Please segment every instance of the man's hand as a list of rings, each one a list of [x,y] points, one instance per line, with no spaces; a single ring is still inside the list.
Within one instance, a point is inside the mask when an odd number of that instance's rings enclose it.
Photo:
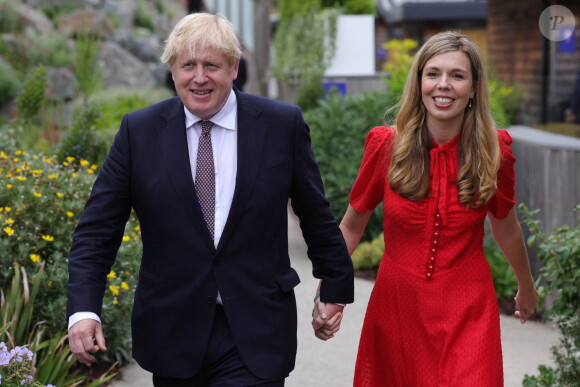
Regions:
[[[78,361],[90,367],[92,362],[96,361],[95,357],[91,354],[100,351],[98,350],[106,351],[105,340],[102,330],[101,324],[97,321],[92,319],[84,319],[74,324],[69,330],[68,338],[71,351]]]
[[[312,324],[314,331],[316,337],[324,341],[325,341],[335,336],[334,335],[340,328],[344,306],[340,306],[333,303],[327,303],[321,302],[319,296],[315,300],[312,316],[313,317]]]

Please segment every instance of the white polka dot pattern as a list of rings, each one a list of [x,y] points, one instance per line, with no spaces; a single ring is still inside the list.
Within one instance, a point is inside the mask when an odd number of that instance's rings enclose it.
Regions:
[[[214,237],[215,198],[215,175],[211,137],[211,130],[213,126],[213,122],[205,120],[200,121],[202,128],[202,133],[199,139],[197,158],[195,189],[204,219],[213,239]]]

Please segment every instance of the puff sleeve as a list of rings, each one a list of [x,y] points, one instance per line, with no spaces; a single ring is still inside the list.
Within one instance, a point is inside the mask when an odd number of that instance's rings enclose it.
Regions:
[[[390,161],[388,155],[388,148],[394,136],[394,129],[385,127],[376,127],[371,130],[367,136],[365,144],[365,149],[358,175],[349,197],[350,205],[359,212],[365,212],[369,210],[373,210],[383,199],[385,185],[387,180],[388,165]]]
[[[507,130],[498,130],[498,134],[501,154],[501,160],[497,180],[497,190],[495,194],[491,199],[489,203],[489,211],[498,219],[502,219],[506,217],[515,203],[515,173],[514,164],[516,160],[511,149],[512,139]]]

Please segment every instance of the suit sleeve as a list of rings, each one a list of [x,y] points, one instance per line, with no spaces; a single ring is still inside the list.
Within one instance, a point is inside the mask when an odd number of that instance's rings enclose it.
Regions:
[[[349,303],[354,302],[354,269],[344,239],[336,221],[331,212],[329,203],[325,196],[321,175],[311,147],[309,129],[302,116],[300,111],[297,107],[294,145],[294,176],[291,197],[291,202],[293,209],[300,221],[300,226],[308,248],[308,255],[313,264],[313,276],[322,280],[321,297],[322,302]]]
[[[67,313],[67,319],[76,312],[91,312],[101,315],[103,297],[106,285],[106,277],[115,260],[122,238],[125,226],[131,212],[130,179],[130,161],[128,121],[129,117],[125,116],[109,153],[94,184],[90,195],[73,236],[72,246],[69,255],[69,271]]]

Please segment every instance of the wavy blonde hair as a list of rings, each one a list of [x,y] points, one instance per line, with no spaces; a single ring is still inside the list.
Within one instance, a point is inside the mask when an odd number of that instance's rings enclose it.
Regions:
[[[219,50],[223,52],[229,60],[232,69],[240,58],[242,51],[241,43],[237,37],[233,24],[223,16],[206,13],[192,13],[182,18],[176,25],[167,40],[165,44],[164,52],[160,58],[163,63],[167,63],[171,69],[178,55],[183,52],[187,52],[192,58],[196,53],[204,51],[211,47]]]
[[[396,132],[391,151],[391,161],[388,173],[391,188],[402,196],[413,201],[419,201],[429,194],[429,177],[430,159],[429,152],[432,148],[432,141],[425,124],[426,118],[426,108],[421,102],[421,83],[422,71],[428,60],[437,55],[452,51],[463,51],[470,59],[475,94],[470,108],[465,111],[458,152],[459,158],[459,169],[457,177],[458,197],[460,202],[468,206],[479,207],[485,205],[495,193],[497,185],[497,173],[500,163],[500,151],[496,126],[489,110],[489,95],[483,59],[476,45],[465,36],[455,32],[443,32],[437,34],[428,40],[417,53],[407,78],[400,103],[395,107],[400,109],[396,119]]]

